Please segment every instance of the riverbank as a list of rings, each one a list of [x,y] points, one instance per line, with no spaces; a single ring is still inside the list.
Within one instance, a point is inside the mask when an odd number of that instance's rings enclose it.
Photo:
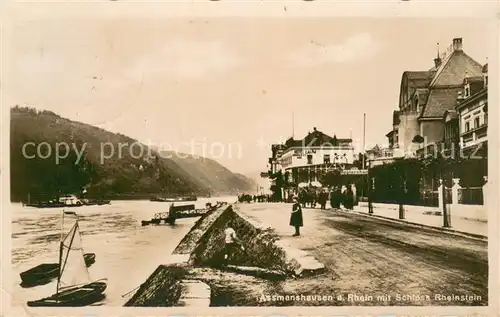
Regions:
[[[131,306],[312,306],[429,306],[485,306],[488,302],[488,259],[486,242],[448,235],[444,233],[422,230],[346,212],[309,209],[304,210],[304,226],[301,237],[292,237],[293,228],[288,226],[289,204],[238,204],[230,205],[200,218],[175,249],[172,257],[178,258],[172,263],[162,265],[152,274],[126,305]],[[247,252],[238,252],[231,267],[221,267],[219,263],[224,242],[222,232],[228,223],[234,223],[235,230],[247,248]],[[476,294],[472,299],[443,301],[438,296],[450,294]],[[412,298],[399,299],[398,295],[415,294]],[[358,296],[369,293],[370,297]]]
[[[141,220],[152,218],[155,213],[167,211],[169,204],[145,201],[113,201],[111,205],[95,206],[85,206],[73,209],[79,216],[84,252],[96,253],[96,262],[88,268],[91,278],[108,278],[108,287],[106,291],[106,299],[95,304],[101,306],[122,306],[131,296],[122,296],[140,286],[157,267],[159,263],[165,263],[175,248],[196,222],[196,218],[179,219],[174,226],[163,225],[141,227]],[[25,207],[19,204],[11,204],[11,214],[9,212],[12,247],[11,254],[12,272],[5,281],[5,289],[11,296],[13,305],[23,305],[30,300],[34,300],[54,294],[56,287],[56,280],[47,284],[31,288],[21,288],[19,273],[43,263],[57,263],[58,259],[59,243],[61,235],[62,208],[44,209]],[[195,202],[196,208],[204,208],[207,202],[225,201],[232,202],[237,197],[214,197],[209,199],[201,199]],[[72,216],[65,216],[63,232],[67,232],[73,224]]]
[[[256,304],[260,294],[275,283],[288,277],[294,278],[321,273],[325,267],[314,259],[297,250],[285,245],[280,244],[278,235],[270,228],[265,228],[237,211],[238,204],[233,205],[229,204],[201,217],[174,250],[173,256],[178,256],[181,262],[164,265],[160,265],[124,306],[176,306],[182,295],[183,286],[194,282],[206,284],[211,289],[209,304],[213,306],[239,305]],[[222,266],[224,241],[223,231],[228,225],[232,226],[243,243],[245,250],[239,250],[235,253],[230,266]]]

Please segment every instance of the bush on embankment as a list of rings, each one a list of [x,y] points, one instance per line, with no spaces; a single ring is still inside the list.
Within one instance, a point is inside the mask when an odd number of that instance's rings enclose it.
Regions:
[[[226,208],[214,219],[210,219],[211,225],[207,226],[205,232],[201,233],[200,238],[195,247],[191,253],[190,264],[197,266],[219,267],[223,260],[224,251],[224,230],[231,224],[237,235],[242,242],[245,249],[244,251],[237,249],[231,262],[235,265],[251,266],[287,272],[292,272],[293,270],[287,262],[285,251],[273,243],[279,238],[272,230],[264,230],[257,228],[247,220],[233,210],[233,206],[231,205]],[[199,228],[194,230],[201,230],[201,225]]]
[[[230,223],[245,247],[245,251],[238,250],[231,262],[235,265],[255,267],[292,274],[294,273],[293,265],[287,259],[285,251],[274,243],[279,237],[271,230],[263,230],[257,227],[233,210],[233,205],[227,205],[207,213],[198,220],[190,231],[182,240],[173,252],[179,254],[190,254],[189,263],[168,266],[160,265],[155,271],[141,286],[134,296],[124,306],[173,306],[177,304],[181,293],[181,279],[196,279],[196,276],[188,276],[191,268],[188,266],[207,267],[220,267],[223,259],[224,237],[224,231]]]

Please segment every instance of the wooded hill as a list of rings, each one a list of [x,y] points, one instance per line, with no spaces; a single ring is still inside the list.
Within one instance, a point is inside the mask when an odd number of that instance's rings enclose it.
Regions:
[[[13,107],[11,111],[10,145],[11,173],[11,201],[25,201],[30,193],[32,199],[50,199],[57,195],[79,193],[85,188],[88,197],[105,198],[145,198],[155,195],[184,195],[188,194],[203,195],[229,195],[252,191],[255,187],[253,181],[239,174],[233,173],[212,159],[189,156],[184,160],[184,155],[162,155],[143,144],[135,146],[132,152],[126,145],[119,154],[120,144],[132,145],[138,141],[118,133],[113,133],[97,127],[67,119],[49,111],[42,111],[25,107]],[[58,143],[68,144],[70,148],[67,157],[61,159],[56,163],[56,147]],[[61,145],[59,149],[62,157],[68,149]],[[36,146],[45,141],[45,146],[41,146],[38,155]],[[110,156],[112,147],[116,153]]]

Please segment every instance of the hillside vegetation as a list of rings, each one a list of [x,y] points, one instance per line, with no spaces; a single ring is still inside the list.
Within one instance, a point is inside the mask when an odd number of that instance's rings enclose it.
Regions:
[[[180,167],[185,170],[189,170],[191,175],[196,178],[198,182],[202,187],[212,191],[230,193],[234,192],[235,187],[241,189],[244,191],[255,191],[256,185],[253,184],[251,180],[240,174],[232,172],[212,159],[185,154],[180,157],[169,151],[162,151],[161,156],[170,157]]]
[[[254,185],[252,181],[235,174],[214,161],[202,158],[189,158],[185,160],[175,155],[170,158],[160,155],[154,150],[122,134],[114,133],[86,124],[69,120],[49,111],[39,111],[35,109],[15,106],[11,111],[10,155],[11,159],[11,200],[16,201],[26,200],[29,193],[33,199],[49,199],[61,194],[78,193],[85,189],[89,197],[109,198],[130,197],[148,197],[152,195],[173,195],[194,194],[201,195],[234,194],[251,190]],[[56,149],[62,157],[56,162]],[[37,145],[46,142],[40,149],[37,154]],[[57,144],[68,144],[69,148]]]

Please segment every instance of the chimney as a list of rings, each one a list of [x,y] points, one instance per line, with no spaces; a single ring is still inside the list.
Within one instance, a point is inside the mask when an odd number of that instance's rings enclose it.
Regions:
[[[462,38],[454,38],[453,41],[453,51],[462,51]]]

